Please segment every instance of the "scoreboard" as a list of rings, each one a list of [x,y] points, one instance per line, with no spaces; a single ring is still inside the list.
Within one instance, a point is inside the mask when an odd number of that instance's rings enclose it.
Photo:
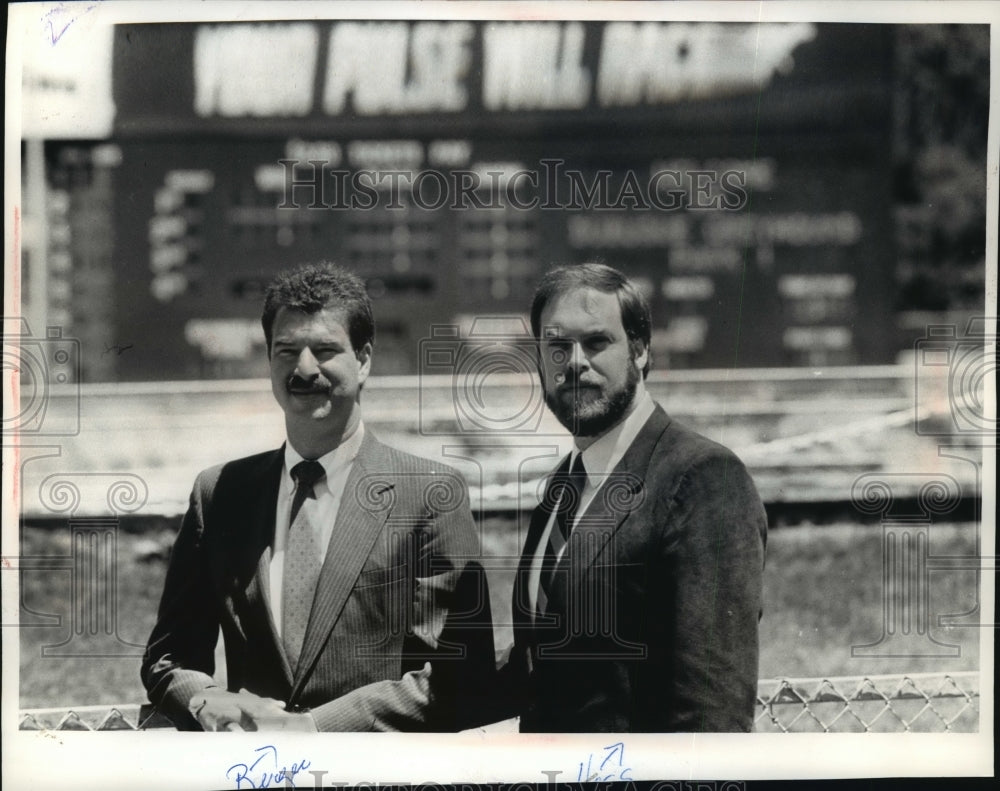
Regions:
[[[276,269],[321,258],[344,264],[364,277],[377,315],[375,373],[417,373],[419,342],[444,323],[466,334],[477,316],[525,317],[537,277],[552,264],[599,260],[623,269],[646,291],[654,312],[654,368],[889,363],[892,347],[891,28],[875,25],[661,23],[310,22],[117,26],[113,44],[114,145],[120,154],[108,168],[115,337],[156,349],[155,355],[117,355],[113,377],[131,380],[260,376],[267,372],[259,314],[263,289]]]

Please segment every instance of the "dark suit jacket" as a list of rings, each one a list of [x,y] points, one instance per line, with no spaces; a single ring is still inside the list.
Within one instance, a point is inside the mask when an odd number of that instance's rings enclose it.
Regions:
[[[228,687],[286,701],[289,709],[309,708],[320,730],[455,730],[465,726],[476,699],[458,701],[469,690],[482,690],[494,673],[494,656],[489,601],[464,482],[453,469],[388,448],[367,432],[347,481],[314,601],[298,668],[292,674],[267,603],[268,574],[283,450],[274,451],[231,462],[200,473],[173,550],[158,616],[143,659],[141,674],[151,701],[183,730],[199,727],[186,708],[191,695],[213,683],[214,651],[220,626],[224,638]]]
[[[527,573],[551,509],[541,505],[532,516],[514,590],[515,645],[502,673],[504,694],[517,701],[521,731],[572,732],[749,731],[752,727],[758,668],[758,625],[761,609],[766,520],[761,501],[742,463],[727,449],[674,422],[658,406],[574,528],[557,568],[557,577],[544,617],[532,627],[527,599]],[[557,472],[566,472],[567,458]]]

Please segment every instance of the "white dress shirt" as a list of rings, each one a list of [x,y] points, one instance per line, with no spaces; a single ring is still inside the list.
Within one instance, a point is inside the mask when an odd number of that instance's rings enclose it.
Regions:
[[[633,411],[623,420],[581,452],[575,447],[570,456],[569,470],[575,462],[577,455],[582,454],[586,477],[586,482],[582,491],[580,505],[577,509],[570,531],[585,512],[610,474],[616,467],[655,409],[655,403],[644,387]],[[541,575],[541,569],[558,508],[557,503],[545,527],[535,552],[528,580],[528,591],[530,611],[534,614],[537,610],[538,597]],[[559,556],[565,551],[565,545]]]
[[[363,440],[364,426],[360,422],[358,428],[343,444],[316,460],[323,466],[326,476],[314,485],[316,523],[320,531],[321,556],[320,564],[325,560],[325,556],[342,499],[345,484]],[[282,636],[282,587],[291,507],[296,484],[289,471],[304,458],[286,441],[275,518],[275,529],[271,561],[269,565],[269,582],[270,610],[278,635]]]

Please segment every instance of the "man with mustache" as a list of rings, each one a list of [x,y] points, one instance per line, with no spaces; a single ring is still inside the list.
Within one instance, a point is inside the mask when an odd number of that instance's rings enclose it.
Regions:
[[[515,641],[502,677],[503,714],[519,713],[522,732],[750,731],[755,704],[766,524],[764,509],[745,467],[729,450],[680,425],[652,400],[644,385],[650,365],[651,316],[645,298],[619,271],[600,264],[554,268],[541,279],[531,309],[532,331],[539,343],[539,370],[547,405],[574,437],[574,448],[551,477],[540,505],[532,515],[514,589],[513,606]]]
[[[476,705],[473,693],[489,684],[494,672],[492,621],[465,485],[453,469],[391,449],[377,440],[362,421],[361,394],[371,368],[374,339],[372,308],[363,283],[353,274],[329,264],[303,266],[279,275],[267,290],[262,318],[274,397],[284,412],[287,442],[282,448],[217,466],[200,474],[173,550],[158,615],[140,670],[151,701],[182,730],[457,730],[467,725]],[[220,627],[225,641],[226,687],[214,678],[214,652]]]

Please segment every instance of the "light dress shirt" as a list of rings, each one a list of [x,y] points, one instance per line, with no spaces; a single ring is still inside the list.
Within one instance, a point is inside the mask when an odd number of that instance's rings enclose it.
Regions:
[[[636,406],[628,416],[582,451],[586,481],[571,529],[577,523],[635,439],[655,409],[655,403],[649,393],[643,389]],[[535,552],[528,580],[529,611],[534,615],[537,611],[542,564],[559,507],[556,503]],[[580,451],[574,446],[567,471],[571,469]],[[565,552],[565,545],[556,560]]]
[[[344,487],[363,440],[364,426],[360,422],[358,428],[344,443],[316,460],[325,468],[326,476],[312,487],[316,498],[313,504],[315,523],[320,531],[321,566],[324,560],[344,492]],[[295,488],[295,482],[291,475],[291,469],[304,458],[286,441],[275,518],[275,529],[272,555],[269,567],[269,581],[270,610],[279,638],[282,634],[282,588],[290,514]]]

